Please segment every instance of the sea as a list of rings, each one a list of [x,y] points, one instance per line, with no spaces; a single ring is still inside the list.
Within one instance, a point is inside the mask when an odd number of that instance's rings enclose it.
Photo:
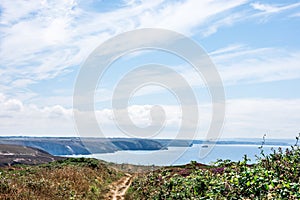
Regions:
[[[145,165],[168,166],[173,165],[180,165],[189,163],[192,161],[196,161],[200,163],[207,164],[212,164],[220,159],[225,160],[237,161],[242,160],[246,154],[249,164],[257,162],[257,156],[261,156],[261,149],[259,149],[260,145],[242,145],[238,144],[232,145],[225,144],[209,145],[194,144],[193,146],[189,147],[170,147],[166,150],[144,151],[119,151],[112,153],[95,154],[87,155],[72,155],[72,157],[84,157],[95,158],[103,160],[120,164],[124,163],[128,164]],[[272,153],[274,150],[278,150],[279,147],[283,149],[290,148],[290,146],[283,146],[265,145],[262,149],[265,155]]]

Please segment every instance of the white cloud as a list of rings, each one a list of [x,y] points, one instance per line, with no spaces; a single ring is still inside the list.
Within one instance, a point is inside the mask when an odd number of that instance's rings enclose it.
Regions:
[[[268,133],[268,138],[294,138],[299,131],[299,126],[298,126],[300,118],[299,114],[300,110],[300,99],[236,99],[232,100],[228,100],[227,103],[226,123],[224,127],[224,137],[254,137],[258,138],[262,137],[264,133]]]
[[[142,27],[154,27],[165,28],[178,31],[183,33],[190,34],[193,29],[202,24],[205,24],[210,18],[215,16],[225,11],[241,5],[245,3],[245,0],[233,1],[209,1],[207,0],[203,1],[191,0],[183,2],[180,1],[171,3],[160,8],[155,13],[151,12],[147,12],[141,15],[141,21]]]
[[[41,4],[41,2],[37,1],[31,1],[31,2],[19,0],[14,1],[13,4],[9,0],[5,0],[1,2],[1,7],[3,10],[1,21],[1,24],[3,24],[15,23],[19,20],[24,18],[29,17],[33,14],[33,11],[37,10],[40,8]]]
[[[67,109],[59,105],[48,107],[44,107],[40,108],[35,105],[31,104],[24,104],[20,100],[16,99],[10,98],[0,93],[0,136],[11,135],[20,135],[43,136],[47,135],[50,136],[63,136],[61,135],[70,136],[76,136],[76,133],[74,131],[74,126],[72,116],[72,109]]]
[[[1,17],[1,47],[0,51],[1,67],[5,69],[1,76],[1,84],[4,85],[12,81],[17,77],[23,79],[32,80],[12,85],[15,87],[21,87],[39,80],[52,78],[66,72],[66,69],[70,68],[83,62],[84,58],[99,44],[106,39],[121,32],[142,27],[158,27],[167,28],[187,34],[196,33],[198,28],[205,35],[211,34],[217,31],[220,26],[227,26],[245,17],[247,13],[239,12],[234,12],[226,13],[237,7],[248,2],[244,0],[234,1],[199,1],[195,0],[185,1],[171,2],[159,0],[151,1],[124,1],[125,6],[113,11],[105,12],[96,12],[96,10],[87,10],[87,6],[82,6],[82,2],[78,3],[74,0],[62,1],[33,1],[25,2],[20,0],[12,2],[8,0],[3,0],[0,5],[2,10]],[[259,3],[251,3],[253,8],[267,12],[276,12],[297,7],[299,3],[283,6],[277,6]]]
[[[253,9],[261,11],[265,14],[276,13],[291,9],[296,8],[300,6],[300,3],[296,3],[282,6],[277,5],[265,4],[257,2],[249,4],[251,5]]]
[[[228,46],[227,46],[216,50],[209,53],[210,56],[219,55],[225,53],[233,52],[238,51],[245,46],[241,44],[233,44]]]
[[[235,1],[223,1],[219,2],[209,1],[202,1],[190,0],[192,1],[166,2],[161,0],[149,1],[128,1],[125,6],[115,10],[107,12],[99,12],[87,10],[87,6],[82,6],[82,2],[79,4],[72,0],[64,1],[41,1],[43,2],[31,1],[27,2],[21,1],[8,1],[1,1],[0,5],[2,9],[1,18],[1,31],[0,66],[5,70],[0,74],[1,85],[5,85],[20,78],[27,81],[21,81],[17,84],[14,84],[10,87],[25,87],[33,82],[53,78],[67,72],[74,66],[80,64],[93,49],[103,41],[119,33],[137,28],[146,27],[157,27],[166,28],[185,33],[191,33],[197,26],[227,10],[231,9],[245,3],[245,0]]]
[[[261,138],[264,133],[268,133],[268,138],[293,138],[299,131],[299,127],[298,125],[300,118],[299,114],[300,110],[300,99],[260,99],[255,98],[251,99],[231,99],[227,100],[226,113],[224,126],[222,134],[222,138]],[[166,127],[158,137],[165,138],[175,138],[181,124],[181,108],[177,105],[162,105],[163,108],[166,114]],[[97,120],[104,133],[108,137],[114,136],[125,137],[129,136],[124,134],[117,128],[112,109],[96,110]],[[151,123],[151,119],[149,111],[152,105],[133,105],[128,107],[128,114],[136,126],[145,127]],[[211,121],[211,104],[204,103],[199,105],[199,121],[198,138],[205,138]],[[188,131],[190,127],[185,127],[184,131]]]
[[[1,1],[1,7],[2,11],[1,15],[2,33],[0,54],[1,60],[0,66],[5,69],[1,76],[1,84],[18,81],[18,84],[14,83],[10,87],[26,87],[26,85],[38,80],[48,79],[56,76],[74,64],[69,57],[75,52],[71,50],[72,45],[65,46],[69,41],[67,36],[69,35],[71,30],[69,25],[71,17],[72,13],[72,9],[74,5],[72,1],[57,1],[55,5],[51,5],[46,1],[41,2],[35,1],[26,2],[22,1],[10,2],[12,1]],[[26,81],[20,81],[15,79],[28,80]]]
[[[263,23],[269,21],[270,17],[276,15],[283,13],[287,11],[294,12],[292,11],[297,9],[300,5],[300,3],[295,3],[283,5],[275,4],[268,4],[257,2],[250,4],[251,8],[256,12],[250,15],[249,18],[254,18],[258,19],[258,22]],[[291,15],[290,13],[286,16],[289,17],[293,16],[293,14]],[[284,18],[286,17],[282,17],[280,18]]]
[[[233,99],[227,100],[226,117],[222,137],[226,138],[253,137],[260,138],[264,133],[268,133],[268,138],[294,138],[295,134],[299,132],[300,108],[300,99],[260,99],[254,98],[252,99]],[[59,105],[40,108],[32,104],[24,104],[20,101],[16,99],[12,99],[0,94],[0,135],[28,135],[43,136],[47,135],[56,136],[78,136],[74,128],[73,113],[72,109],[67,109]],[[164,137],[175,138],[181,124],[181,108],[177,105],[162,105],[166,115],[166,127],[158,137]],[[116,126],[112,109],[102,109],[95,112],[99,125],[107,137],[118,136],[125,136]],[[128,113],[134,124],[140,127],[147,127],[151,122],[150,110],[153,105],[133,105],[128,107]],[[209,127],[211,116],[211,104],[204,103],[199,105],[199,120],[198,137],[204,138]],[[188,123],[184,130],[189,131]]]
[[[2,112],[6,112],[4,113],[11,112],[19,112],[23,110],[23,103],[19,100],[15,99],[7,98],[4,94],[0,93],[0,103]]]
[[[234,44],[217,49],[209,53],[210,56],[218,71],[223,82],[224,87],[231,85],[243,84],[247,84],[267,82],[298,79],[300,78],[300,63],[299,59],[300,55],[300,51],[290,51],[285,49],[275,48],[251,48],[242,44]],[[185,64],[181,65],[169,67],[174,70],[175,74],[167,74],[162,69],[160,73],[155,73],[152,69],[140,71],[130,79],[127,83],[120,86],[125,97],[130,91],[136,83],[144,83],[150,77],[157,80],[163,80],[171,88],[181,89],[188,87],[195,91],[196,87],[206,87],[205,81],[192,66]],[[148,95],[151,94],[158,94],[166,92],[166,89],[160,86],[154,85],[143,86],[134,94],[135,97]],[[96,102],[111,101],[113,92],[110,90],[102,89],[96,92]],[[187,86],[176,80],[180,74],[188,84]]]
[[[236,23],[244,20],[248,18],[250,14],[248,14],[244,11],[238,11],[240,12],[232,11],[230,12],[225,12],[225,14],[220,16],[219,18],[212,20],[207,20],[206,22],[206,26],[204,26],[199,30],[201,30],[200,33],[205,37],[209,36],[217,32],[219,29],[220,28],[225,26],[226,27],[231,26]]]
[[[269,12],[267,13],[273,12],[277,12],[279,11],[279,7],[272,6],[267,4],[255,3],[251,3],[253,4],[249,4],[255,9],[260,11]]]
[[[251,48],[242,44],[233,44],[210,52],[209,54],[219,73],[225,87],[229,85],[269,82],[283,80],[291,80],[300,78],[300,63],[299,59],[300,55],[300,51],[290,51],[285,49],[275,48]],[[189,87],[193,89],[196,87],[205,87],[205,83],[201,76],[189,65],[180,65],[170,67],[177,72],[174,75],[170,74],[166,75],[162,70],[162,74],[153,74],[152,70],[142,72],[144,73],[138,73],[132,80],[139,82],[139,80],[147,80],[148,77],[153,77],[157,76],[157,79],[162,79],[165,81],[170,82],[173,87],[178,89],[186,86],[172,80],[176,80],[176,75],[181,75],[187,82]],[[135,94],[139,96],[158,93],[162,92],[163,88],[161,87],[151,87],[149,86]],[[123,88],[124,93],[127,93],[131,85],[129,83]],[[110,95],[103,95],[110,98],[104,100],[108,100],[112,98],[111,92]]]
[[[248,47],[238,45],[234,45],[212,52],[211,56],[217,67],[225,84],[253,83],[265,82],[283,80],[288,80],[300,78],[300,63],[299,59],[300,53],[299,51],[289,51],[284,49],[268,48],[262,48],[252,49]]]
[[[119,33],[137,28],[148,27],[156,27],[167,28],[190,35],[201,33],[205,36],[215,33],[220,27],[229,26],[241,20],[277,13],[300,6],[300,3],[282,6],[258,3],[252,3],[252,11],[238,11],[232,10],[248,2],[243,0],[231,1],[199,1],[195,0],[187,1],[165,1],[161,0],[145,1],[124,1],[125,5],[113,11],[99,12],[86,6],[80,5],[89,3],[70,0],[39,1],[2,0],[0,4],[1,9],[0,24],[1,28],[0,63],[0,90],[14,95],[10,97],[0,94],[0,134],[7,134],[50,135],[75,134],[72,118],[72,110],[64,107],[73,97],[69,96],[35,97],[39,94],[25,90],[28,85],[42,80],[51,79],[74,70],[74,66],[79,65],[95,47],[105,40]],[[235,44],[210,53],[217,66],[225,83],[230,84],[284,80],[300,78],[299,50],[291,52],[283,49],[267,48],[251,49],[239,44]],[[237,99],[229,102],[227,124],[224,130],[224,135],[230,137],[234,136],[259,137],[265,129],[273,131],[275,137],[279,137],[289,131],[288,136],[293,136],[299,121],[299,100],[259,99]],[[129,107],[131,119],[139,126],[146,126],[149,122],[149,105]],[[174,107],[166,106],[169,114],[167,120],[170,127],[178,126],[180,120],[179,113],[174,111]],[[110,109],[106,109],[95,112],[101,121],[107,124],[111,124],[113,117]],[[193,72],[179,69],[179,73],[186,77],[192,86],[197,86],[199,77],[195,77]],[[96,96],[96,99],[101,101],[110,99],[111,91],[105,91],[107,95]],[[205,108],[203,114],[204,124],[208,124],[209,109]],[[26,104],[23,100],[36,97],[31,103],[36,103],[36,105]],[[24,94],[17,92],[16,88],[21,89]],[[52,105],[47,107],[42,105]],[[279,116],[284,116],[281,120]]]
[[[179,129],[182,125],[182,114],[181,110],[185,109],[186,113],[188,109],[196,109],[190,106],[186,106],[183,108],[177,105],[160,105],[164,111],[166,117],[165,120],[162,131],[155,136],[159,138],[175,138],[179,131]],[[117,123],[114,113],[112,109],[104,109],[96,111],[96,115],[98,123],[99,124],[104,135],[110,138],[112,135],[120,137],[127,137],[133,135],[128,135],[123,133],[119,127],[131,127],[121,115]],[[149,126],[152,122],[152,118],[150,112],[153,105],[131,105],[126,109],[122,110],[118,110],[118,115],[119,111],[128,116],[134,125],[141,128],[145,128]],[[199,117],[198,131],[200,131],[195,133],[198,134],[201,132],[203,138],[204,137],[206,128],[208,129],[210,119],[210,115],[209,113],[210,109],[210,105],[199,106],[199,113],[201,113]],[[185,116],[186,121],[184,126],[182,130],[188,134],[192,128],[191,126],[196,124],[194,122],[195,119],[189,119],[189,116]],[[141,130],[136,137],[144,137],[148,130],[143,131]]]
[[[3,105],[5,111],[12,111],[19,112],[23,110],[23,103],[21,101],[14,99],[10,99],[8,100],[4,103],[4,107]]]

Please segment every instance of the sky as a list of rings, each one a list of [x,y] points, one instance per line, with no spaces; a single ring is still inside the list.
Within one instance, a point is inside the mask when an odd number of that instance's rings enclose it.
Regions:
[[[73,92],[77,77],[84,62],[93,50],[107,40],[124,32],[144,28],[159,28],[171,30],[183,34],[198,43],[210,57],[218,71],[223,82],[226,98],[226,111],[221,138],[260,138],[266,133],[268,138],[286,138],[293,139],[300,131],[300,2],[295,0],[266,0],[262,1],[240,0],[186,0],[174,1],[154,0],[150,1],[136,0],[111,1],[107,0],[43,0],[39,1],[31,0],[1,0],[0,8],[0,136],[83,136],[77,130],[73,115]],[[186,79],[195,93],[199,108],[199,128],[197,134],[198,138],[205,138],[211,119],[211,109],[210,94],[202,79],[187,62],[166,52],[152,51],[143,51],[126,55],[112,64],[102,77],[95,92],[95,111],[99,125],[106,137],[126,137],[114,123],[111,102],[113,91],[117,83],[126,73],[140,65],[150,63],[158,63],[170,66]],[[181,122],[180,104],[168,90],[158,86],[145,86],[136,91],[128,105],[129,116],[136,126],[145,127],[151,122],[150,111],[152,105],[162,105],[167,116],[165,129],[156,137],[165,138],[174,138]]]

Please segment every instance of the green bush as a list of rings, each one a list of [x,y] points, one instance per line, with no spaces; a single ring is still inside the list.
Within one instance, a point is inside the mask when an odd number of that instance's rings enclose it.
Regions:
[[[300,149],[298,145],[298,136],[296,144],[289,149],[283,150],[280,148],[269,155],[265,155],[263,151],[263,147],[261,147],[261,154],[258,158],[257,163],[252,165],[248,164],[248,159],[246,155],[243,160],[238,162],[231,162],[229,159],[224,161],[220,160],[210,167],[198,167],[197,163],[193,162],[185,167],[175,168],[164,168],[150,173],[145,176],[138,177],[134,180],[130,189],[126,195],[127,199],[154,199],[300,199]]]

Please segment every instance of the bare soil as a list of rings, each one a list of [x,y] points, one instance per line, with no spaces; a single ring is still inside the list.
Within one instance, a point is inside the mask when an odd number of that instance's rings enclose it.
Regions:
[[[120,179],[112,184],[111,183],[110,190],[106,197],[106,199],[119,200],[124,200],[125,198],[125,194],[128,189],[130,186],[131,185],[133,176],[130,174],[126,173],[125,176]]]

